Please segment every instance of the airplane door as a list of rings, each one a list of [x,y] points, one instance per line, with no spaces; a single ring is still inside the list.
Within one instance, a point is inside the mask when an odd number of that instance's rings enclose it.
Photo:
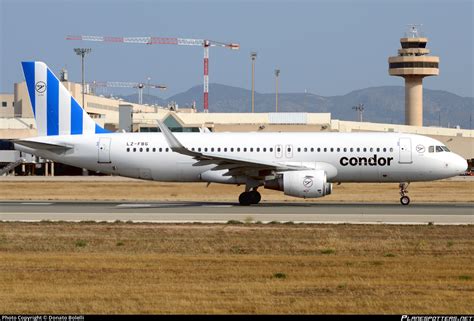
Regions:
[[[399,141],[399,163],[404,164],[412,163],[411,143],[411,138],[400,138]]]
[[[276,158],[281,158],[283,154],[283,146],[281,145],[276,145],[275,148],[275,154]]]
[[[110,163],[110,150],[111,138],[101,138],[99,139],[98,148],[98,163]]]
[[[293,156],[293,146],[291,145],[286,145],[285,148],[285,154],[286,158],[292,158]]]

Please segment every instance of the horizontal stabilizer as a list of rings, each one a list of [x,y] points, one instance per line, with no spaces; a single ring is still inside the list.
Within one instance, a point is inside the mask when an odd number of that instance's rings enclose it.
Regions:
[[[64,151],[72,148],[74,147],[60,144],[47,143],[34,141],[26,140],[14,140],[13,143],[35,149],[39,149],[53,151],[57,152],[58,151]]]

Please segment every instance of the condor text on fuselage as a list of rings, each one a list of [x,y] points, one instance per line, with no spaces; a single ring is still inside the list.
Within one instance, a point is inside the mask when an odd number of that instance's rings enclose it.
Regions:
[[[343,166],[349,166],[347,165],[354,166],[391,166],[391,161],[395,158],[391,157],[377,157],[377,154],[374,154],[373,157],[368,158],[366,157],[342,157],[340,160],[340,164]]]

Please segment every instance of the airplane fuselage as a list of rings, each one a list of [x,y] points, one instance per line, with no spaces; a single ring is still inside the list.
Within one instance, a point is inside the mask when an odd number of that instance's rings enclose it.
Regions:
[[[175,133],[176,137],[188,150],[248,160],[266,161],[325,170],[329,182],[398,182],[429,181],[453,176],[461,172],[460,167],[455,165],[460,162],[461,157],[451,152],[429,152],[429,146],[440,146],[442,143],[428,137],[410,134],[389,133],[210,133]],[[108,174],[159,181],[198,182],[202,181],[235,184],[245,184],[245,177],[233,176],[224,176],[228,169],[216,169],[216,165],[203,163],[190,156],[180,154],[172,151],[162,133],[112,133],[108,134],[65,135],[31,138],[32,141],[56,143],[72,147],[62,152],[31,148],[19,145],[18,149],[58,162]],[[265,176],[264,172],[255,176]]]

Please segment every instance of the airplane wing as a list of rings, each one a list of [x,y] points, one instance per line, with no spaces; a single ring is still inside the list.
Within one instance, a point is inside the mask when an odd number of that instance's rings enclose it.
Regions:
[[[254,170],[275,170],[279,171],[298,170],[307,170],[311,168],[304,166],[293,165],[252,159],[227,155],[223,156],[218,154],[206,153],[191,151],[183,145],[178,140],[164,123],[158,120],[158,125],[172,151],[185,155],[190,156],[199,161],[193,166],[205,166],[214,164],[217,166],[212,169],[215,170],[219,170],[228,169],[228,173],[226,175],[232,176],[244,172]]]

